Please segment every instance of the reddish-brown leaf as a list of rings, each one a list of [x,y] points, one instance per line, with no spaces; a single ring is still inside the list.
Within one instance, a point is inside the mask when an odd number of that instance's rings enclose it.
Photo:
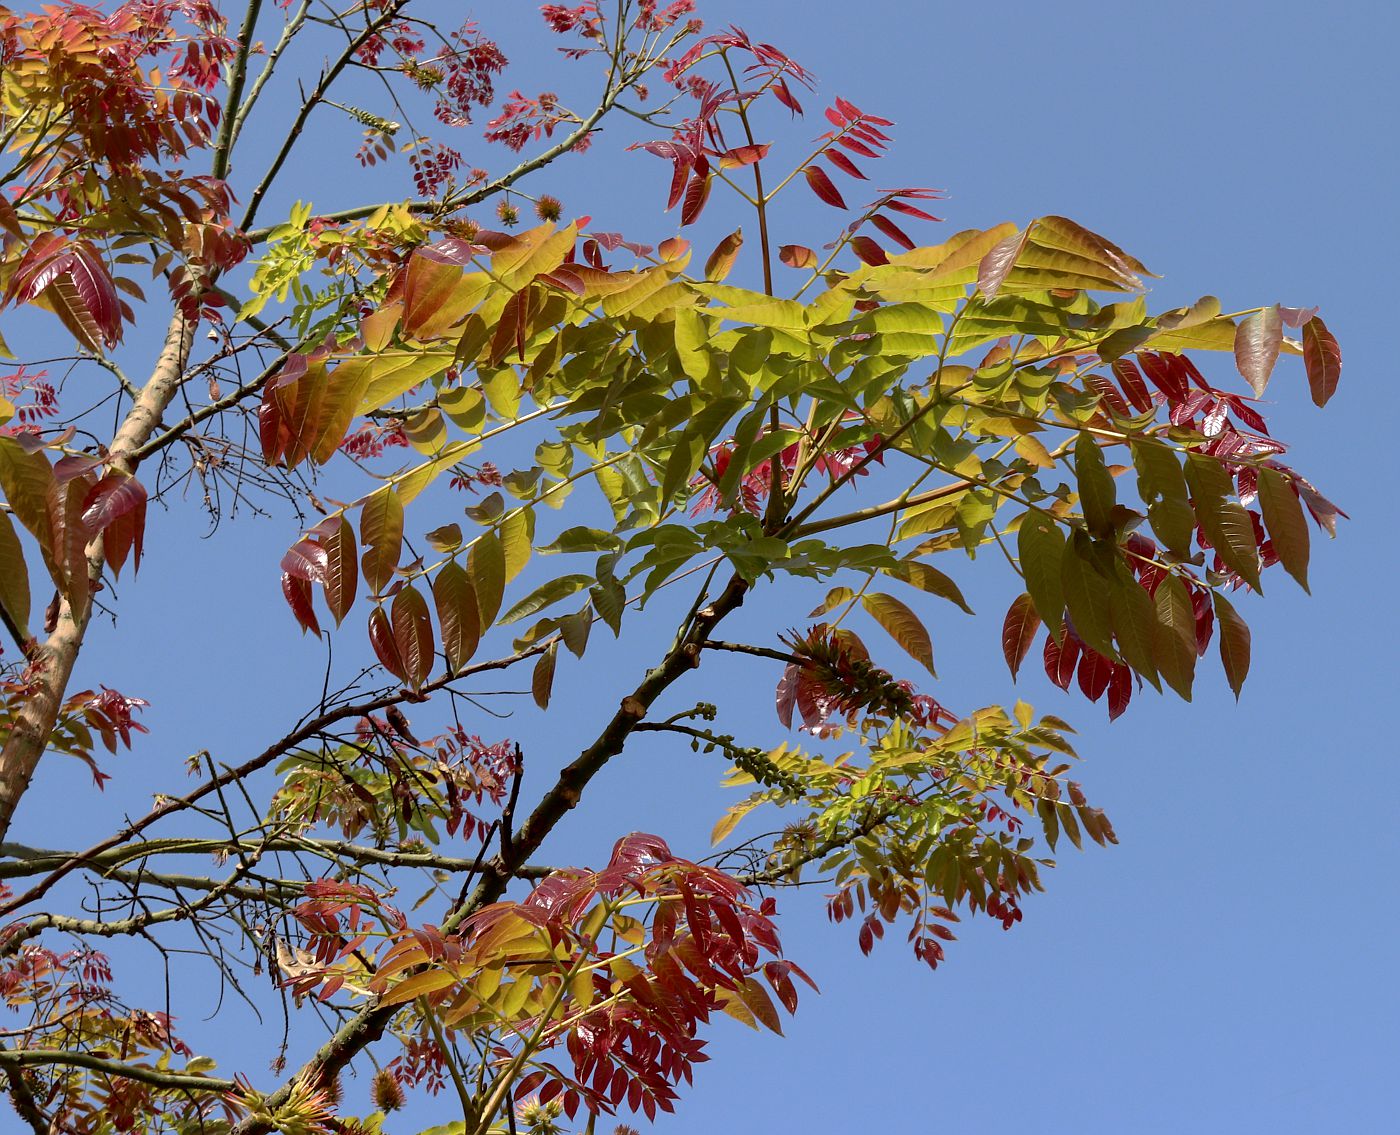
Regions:
[[[873,239],[863,235],[856,235],[850,242],[852,250],[861,261],[869,265],[877,266],[889,263],[888,255]]]
[[[888,237],[905,250],[911,250],[916,247],[915,242],[897,225],[893,221],[881,214],[876,214],[871,219],[872,224]]]
[[[1133,692],[1132,671],[1127,665],[1119,663],[1113,665],[1108,687],[1108,708],[1110,721],[1114,720],[1126,710]]]
[[[713,175],[702,176],[698,174],[691,178],[684,195],[681,217],[682,226],[692,224],[699,218],[709,198],[712,185]]]
[[[834,207],[842,209],[848,208],[843,198],[825,171],[814,165],[810,165],[804,171],[807,182],[812,190],[819,199]]]
[[[368,631],[370,642],[376,656],[385,668],[401,681],[408,682],[408,671],[399,651],[389,617],[381,606],[375,606],[369,615]],[[309,595],[309,583],[307,589]]]
[[[826,152],[825,157],[836,167],[854,178],[868,180],[867,176],[844,154],[837,150],[832,149]]]
[[[1273,305],[1244,318],[1236,327],[1234,343],[1234,355],[1239,372],[1250,384],[1256,396],[1262,396],[1282,347],[1282,321],[1278,305]]]
[[[312,602],[312,594],[310,582],[283,571],[281,577],[283,595],[304,631],[309,630],[319,638],[321,633]]]
[[[1302,329],[1304,361],[1313,402],[1320,407],[1325,406],[1336,391],[1341,371],[1341,356],[1340,345],[1321,319],[1315,315],[1305,323]]]
[[[405,681],[415,689],[419,688],[431,673],[435,658],[432,626],[426,601],[416,587],[409,585],[399,590],[392,602],[390,619],[393,636],[399,657],[403,663]]]
[[[1002,647],[1004,655],[1014,681],[1042,623],[1030,595],[1023,593],[1014,600],[1005,616],[1002,634]]]
[[[114,471],[108,473],[88,494],[83,503],[83,521],[91,533],[103,533],[103,555],[117,577],[129,554],[134,554],[133,567],[138,571],[141,560],[147,504],[147,490],[133,477]]]
[[[1075,636],[1064,634],[1062,645],[1056,642],[1053,636],[1047,636],[1044,648],[1044,664],[1046,673],[1052,682],[1060,688],[1067,691],[1075,673],[1075,667],[1080,655],[1081,645]]]
[[[739,146],[724,152],[718,157],[718,164],[721,169],[726,169],[746,166],[762,160],[767,154],[770,148],[770,143]]]
[[[808,247],[794,244],[782,245],[779,250],[779,258],[781,262],[789,267],[801,269],[814,267],[817,263],[816,253]]]
[[[742,228],[740,228],[721,239],[706,261],[705,268],[705,280],[710,281],[722,281],[732,269],[743,242]]]
[[[456,672],[470,660],[476,650],[480,636],[480,619],[470,578],[460,565],[453,560],[440,568],[433,584],[433,593],[444,650],[450,671]]]
[[[323,582],[327,604],[338,626],[355,600],[358,583],[358,551],[353,528],[344,516],[340,515],[323,522],[318,527],[328,529],[319,541],[325,552],[325,570]]]
[[[1083,649],[1078,668],[1078,683],[1082,693],[1090,700],[1096,702],[1101,698],[1107,689],[1112,673],[1114,663],[1097,652],[1086,647]]]
[[[1145,413],[1153,408],[1152,397],[1136,365],[1129,358],[1119,358],[1110,365],[1133,409],[1140,413]]]

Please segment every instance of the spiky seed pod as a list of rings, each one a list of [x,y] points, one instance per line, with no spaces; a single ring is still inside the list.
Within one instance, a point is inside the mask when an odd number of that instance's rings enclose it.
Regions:
[[[385,1067],[376,1072],[372,1084],[372,1098],[375,1108],[386,1113],[402,1109],[406,1104],[406,1098],[402,1087],[392,1072]]]
[[[541,195],[535,203],[535,212],[540,220],[546,222],[557,222],[562,214],[562,204],[559,199],[550,195]]]

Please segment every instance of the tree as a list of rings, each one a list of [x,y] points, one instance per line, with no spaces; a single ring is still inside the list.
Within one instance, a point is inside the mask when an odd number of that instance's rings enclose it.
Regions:
[[[855,193],[890,142],[891,122],[836,98],[817,142],[785,159],[770,140],[817,101],[811,76],[784,53],[735,31],[707,34],[682,3],[543,8],[570,57],[601,66],[605,92],[585,113],[549,94],[496,97],[505,55],[474,25],[445,36],[403,0],[343,10],[249,6],[236,35],[198,0],[0,16],[0,128],[7,142],[1,282],[11,337],[63,335],[117,414],[114,429],[27,360],[6,377],[11,416],[0,441],[0,607],[13,647],[3,686],[0,834],[6,833],[45,754],[77,755],[103,780],[93,749],[132,745],[140,699],[69,686],[94,616],[142,557],[148,502],[195,482],[217,516],[219,491],[283,499],[308,514],[279,565],[288,618],[365,662],[254,755],[231,760],[213,737],[180,795],[167,768],[156,805],[81,848],[4,847],[4,992],[22,1022],[0,1051],[9,1101],[34,1130],[375,1131],[382,1120],[340,1093],[342,1071],[373,1068],[373,1111],[392,1111],[408,1087],[443,1093],[459,1131],[534,1129],[673,1108],[717,1012],[777,1031],[807,975],[779,946],[772,891],[824,879],[831,918],[851,924],[865,953],[896,924],[929,967],[938,966],[961,911],[1014,925],[1059,841],[1113,843],[1113,827],[1070,778],[1069,724],[1028,707],[948,708],[865,646],[875,626],[932,675],[935,645],[918,611],[937,600],[967,606],[937,553],[1002,555],[1024,581],[1000,628],[1013,675],[1038,646],[1051,679],[1120,714],[1144,684],[1190,698],[1197,662],[1214,643],[1236,694],[1248,673],[1250,634],[1230,598],[1276,563],[1306,588],[1309,514],[1331,532],[1340,511],[1282,460],[1256,404],[1281,354],[1299,355],[1319,406],[1336,390],[1341,353],[1316,311],[1270,306],[1223,314],[1217,301],[1149,315],[1140,262],[1108,240],[1058,215],[961,233],[928,247],[908,232],[936,222],[929,188]],[[715,856],[622,830],[610,861],[592,868],[551,867],[548,839],[608,762],[667,733],[717,756],[744,797],[718,820]],[[255,1005],[288,998],[298,1022],[277,1075],[217,1067],[178,1039],[169,1009],[130,1006],[99,948],[129,938],[156,951],[202,948],[212,974]],[[619,116],[671,173],[667,207],[686,229],[727,192],[744,221],[699,262],[680,236],[650,246],[564,218],[559,200],[528,188]],[[554,725],[563,761],[462,724],[484,676],[520,672],[547,715],[556,673],[582,672],[593,633],[632,636],[649,659],[642,675],[597,676],[602,719]],[[362,166],[407,160],[418,194],[262,226],[264,206],[313,120],[343,114],[363,127]],[[783,744],[721,731],[715,705],[736,655],[770,662]],[[491,114],[486,137],[525,157],[494,175],[411,124],[428,112],[448,128]],[[822,251],[773,239],[784,201],[814,193],[844,225]],[[730,628],[774,586],[811,588],[816,608],[805,628]],[[144,383],[126,377],[153,319],[166,331]],[[268,94],[283,68],[302,69],[290,116]],[[148,268],[166,294],[157,301],[123,272]],[[99,909],[82,911],[79,878],[100,890]],[[1220,372],[1227,351],[1254,398]]]

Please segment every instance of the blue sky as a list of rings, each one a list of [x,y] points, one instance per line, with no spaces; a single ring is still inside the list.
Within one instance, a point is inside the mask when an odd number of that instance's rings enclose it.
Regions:
[[[1017,928],[967,922],[936,975],[909,959],[895,934],[865,960],[848,929],[826,925],[817,894],[782,896],[784,944],[821,984],[778,1040],[724,1021],[679,1115],[658,1125],[665,1132],[846,1130],[1113,1133],[1380,1130],[1394,1123],[1400,1002],[1394,977],[1399,784],[1389,711],[1396,695],[1395,504],[1389,476],[1396,412],[1390,268],[1397,250],[1394,45],[1400,20],[1389,3],[948,4],[708,1],[700,11],[713,27],[733,21],[809,66],[823,81],[806,123],[771,125],[794,143],[820,132],[819,107],[837,95],[896,121],[896,146],[873,183],[946,187],[946,232],[1059,212],[1109,236],[1160,274],[1148,302],[1165,309],[1214,292],[1229,310],[1261,303],[1317,304],[1344,348],[1342,388],[1324,413],[1310,405],[1300,363],[1285,359],[1270,388],[1272,427],[1292,445],[1292,461],[1353,517],[1333,543],[1315,533],[1311,599],[1276,572],[1266,600],[1243,603],[1254,633],[1254,670],[1237,705],[1211,656],[1192,704],[1142,694],[1118,723],[1031,673],[1014,689],[1001,661],[996,632],[1012,586],[989,562],[941,564],[965,584],[979,618],[928,607],[945,698],[962,706],[1022,698],[1079,726],[1085,789],[1112,817],[1122,845],[1063,855]],[[112,765],[119,781],[97,798],[79,769],[46,764],[16,832],[34,843],[88,842],[58,828],[102,824],[170,781],[182,756],[221,737],[237,760],[319,690],[323,655],[276,603],[275,562],[297,531],[289,517],[230,524],[204,541],[194,500],[152,517],[143,574],[121,588],[123,627],[96,634],[81,674],[151,698],[151,736]],[[581,809],[559,835],[560,856],[596,859],[626,829],[661,830],[682,853],[701,855],[719,807],[718,767],[677,748],[624,757],[591,788],[602,814]],[[616,158],[627,124],[534,184],[605,226],[648,240],[672,233],[677,220],[660,214],[668,168],[645,154]],[[627,642],[559,672],[559,708],[524,737],[541,776],[573,755],[556,722],[597,717],[597,676],[641,670],[652,654]],[[731,729],[757,744],[782,739],[770,707],[773,674],[756,664],[723,680]],[[319,167],[351,168],[342,136],[308,148],[314,172],[294,190],[326,209],[362,201],[373,179],[327,177]],[[534,30],[533,4],[477,14],[527,70],[551,44]],[[778,237],[816,245],[836,235],[838,215],[797,190]],[[776,596],[763,621],[797,622],[814,601],[807,591]],[[694,237],[703,251],[735,221],[716,203]],[[218,1044],[258,1045],[267,1039],[233,1015]]]

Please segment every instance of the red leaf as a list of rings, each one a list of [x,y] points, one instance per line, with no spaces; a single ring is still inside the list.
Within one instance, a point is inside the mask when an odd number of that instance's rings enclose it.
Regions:
[[[90,490],[83,502],[83,523],[92,533],[102,532],[104,536],[104,555],[115,576],[119,574],[128,553],[134,551],[134,569],[140,569],[147,502],[147,491],[135,478],[116,472],[110,472]]]
[[[725,169],[741,167],[761,161],[767,154],[770,148],[770,144],[752,144],[738,147],[726,151],[719,156],[718,162],[721,169]]]
[[[889,238],[908,251],[916,247],[915,242],[891,220],[881,214],[876,214],[871,219],[871,223]]]
[[[310,582],[292,575],[284,571],[281,578],[283,594],[293,613],[304,630],[309,630],[319,638],[321,633],[312,603],[312,594]]]
[[[852,238],[850,242],[852,250],[861,261],[868,265],[877,266],[889,263],[888,256],[880,246],[872,239],[861,234]]]
[[[1114,720],[1126,710],[1132,695],[1132,671],[1126,664],[1117,663],[1113,665],[1108,688],[1108,705],[1110,721]]]
[[[827,174],[817,166],[809,166],[803,171],[810,187],[819,199],[832,206],[843,209],[847,208],[846,204]]]
[[[1114,664],[1097,652],[1086,647],[1083,651],[1078,668],[1078,684],[1084,695],[1095,702],[1101,698],[1107,689],[1111,677]]]
[[[803,115],[803,110],[800,104],[792,94],[784,79],[779,79],[771,88],[774,95],[782,105],[795,115]]]
[[[1313,402],[1320,407],[1325,406],[1336,391],[1341,369],[1341,351],[1338,343],[1321,318],[1315,316],[1302,325],[1304,361]]]
[[[835,150],[828,150],[825,155],[828,161],[850,176],[863,180],[868,180],[868,177],[859,170],[852,161],[839,151]]]
[[[1013,678],[1015,679],[1041,625],[1042,621],[1036,610],[1029,594],[1022,594],[1014,600],[1005,617],[1002,633],[1002,650]]]
[[[930,222],[938,222],[942,219],[906,202],[898,200],[891,200],[885,205],[889,209]]]
[[[1078,639],[1066,633],[1063,637],[1063,646],[1057,643],[1053,636],[1047,635],[1044,650],[1044,664],[1047,675],[1053,683],[1066,692],[1074,675],[1081,648]]]
[[[879,154],[869,146],[848,134],[836,140],[839,144],[862,156],[870,158],[879,158]]]
[[[816,253],[808,247],[794,244],[780,246],[779,258],[782,263],[793,268],[810,268],[815,266],[817,262]]]
[[[1145,413],[1153,408],[1152,397],[1137,367],[1129,358],[1119,358],[1110,365],[1133,408],[1140,413]]]
[[[388,616],[380,605],[371,610],[368,627],[370,643],[377,657],[386,670],[402,681],[408,681],[408,673],[398,649]],[[284,582],[288,577],[284,575]],[[309,583],[307,589],[309,595]]]
[[[1147,377],[1173,403],[1183,403],[1189,396],[1188,376],[1178,365],[1179,356],[1166,355],[1149,352],[1138,352],[1138,358]]]
[[[685,192],[681,218],[681,225],[689,225],[698,219],[708,200],[711,188],[712,177],[696,175],[691,180]]]

